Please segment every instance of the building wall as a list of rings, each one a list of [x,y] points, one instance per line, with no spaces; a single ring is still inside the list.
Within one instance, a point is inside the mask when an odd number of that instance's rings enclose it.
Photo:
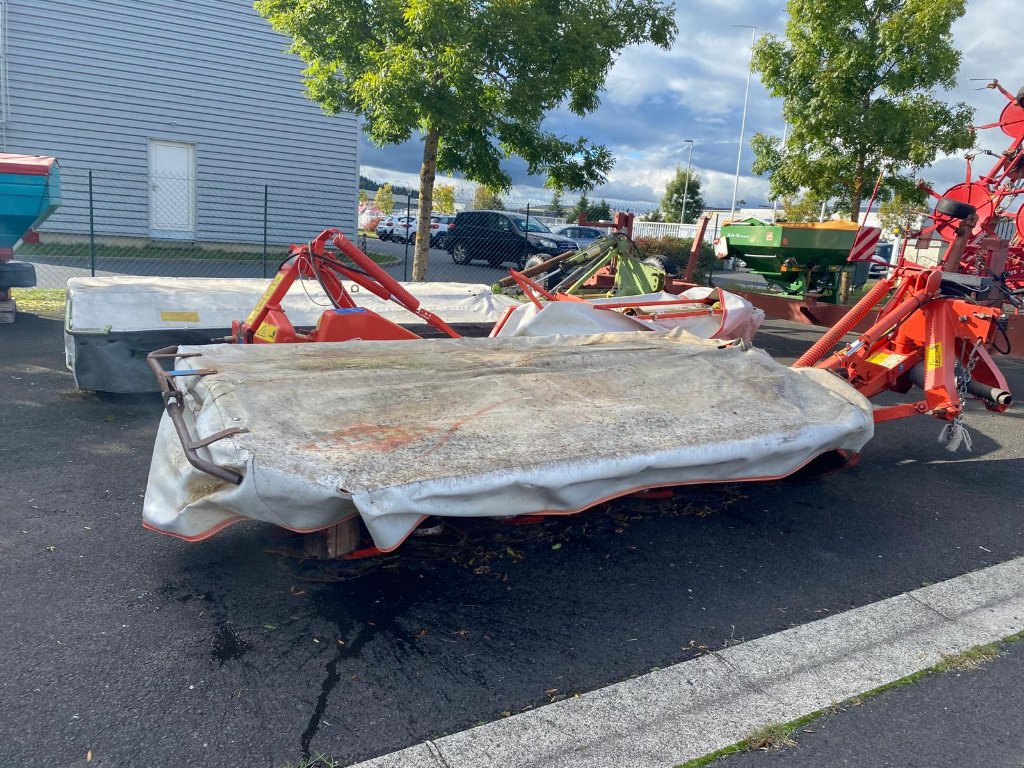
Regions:
[[[7,49],[4,63],[9,97],[2,135],[5,151],[57,156],[61,164],[64,203],[43,230],[85,233],[89,228],[88,171],[93,170],[96,232],[145,238],[150,235],[149,139],[170,140],[195,144],[195,238],[202,242],[261,242],[263,235],[264,184],[269,185],[268,240],[274,244],[308,239],[329,225],[355,235],[358,179],[357,122],[353,115],[327,116],[305,96],[301,81],[302,61],[284,51],[288,40],[274,32],[246,0],[7,0]]]

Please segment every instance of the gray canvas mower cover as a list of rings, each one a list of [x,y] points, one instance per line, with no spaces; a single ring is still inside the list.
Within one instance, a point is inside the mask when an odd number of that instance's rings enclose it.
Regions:
[[[873,434],[872,408],[863,396],[831,372],[810,368],[794,370],[741,343],[699,339],[681,330],[568,336],[441,339],[304,344],[182,346],[167,382],[180,399],[178,424],[165,412],[159,428],[144,506],[145,527],[185,539],[200,540],[239,520],[255,519],[300,532],[313,532],[359,515],[378,549],[392,551],[428,516],[501,518],[532,514],[567,514],[642,489],[700,483],[762,480],[785,477],[825,452],[857,453]],[[187,445],[202,470],[189,462],[182,444]]]

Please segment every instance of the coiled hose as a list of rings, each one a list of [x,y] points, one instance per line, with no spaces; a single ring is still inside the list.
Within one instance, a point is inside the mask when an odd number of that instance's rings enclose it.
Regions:
[[[867,316],[871,309],[881,301],[894,285],[895,281],[890,278],[886,278],[878,281],[872,289],[853,306],[847,314],[793,364],[794,368],[810,367],[816,364],[831,351],[836,344],[862,320]]]

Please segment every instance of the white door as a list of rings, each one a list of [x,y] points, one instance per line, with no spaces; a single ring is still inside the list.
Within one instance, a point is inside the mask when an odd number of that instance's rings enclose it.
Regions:
[[[149,198],[150,220],[150,235],[155,238],[195,240],[195,144],[177,142],[150,140],[149,145],[150,166],[149,170],[150,192]]]

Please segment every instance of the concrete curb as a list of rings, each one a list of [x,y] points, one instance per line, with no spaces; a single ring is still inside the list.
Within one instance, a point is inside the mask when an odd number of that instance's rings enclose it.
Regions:
[[[648,768],[674,766],[733,744],[765,724],[787,722],[933,666],[944,657],[1024,631],[1024,557],[745,643],[544,707],[360,763],[356,768],[544,768],[585,765],[589,768]]]

